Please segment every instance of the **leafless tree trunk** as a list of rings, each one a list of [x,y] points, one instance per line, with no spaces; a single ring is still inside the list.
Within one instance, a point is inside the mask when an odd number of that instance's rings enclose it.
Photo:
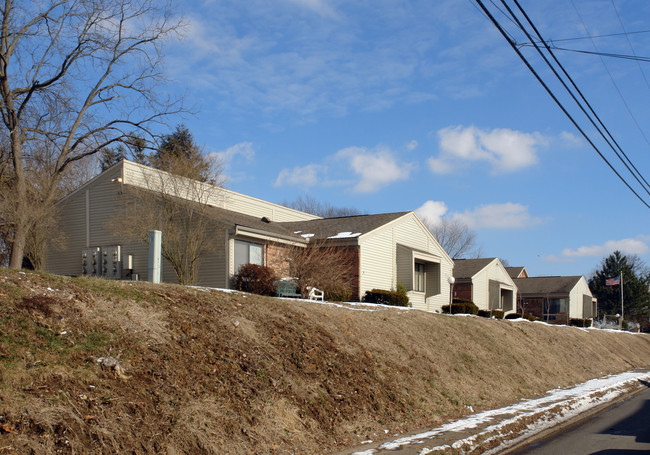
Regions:
[[[96,153],[104,147],[120,140],[135,130],[151,137],[150,126],[168,115],[182,111],[182,106],[164,97],[159,99],[155,91],[162,83],[160,46],[164,39],[178,30],[179,24],[171,19],[170,11],[159,8],[155,0],[47,0],[40,2],[5,0],[0,7],[1,30],[0,45],[0,110],[8,141],[4,195],[11,194],[11,198],[5,198],[0,218],[10,228],[11,250],[10,268],[21,267],[26,241],[44,207],[50,207],[55,203],[64,173],[72,164]],[[51,151],[52,165],[50,173],[38,189],[29,178],[29,159],[43,146]]]

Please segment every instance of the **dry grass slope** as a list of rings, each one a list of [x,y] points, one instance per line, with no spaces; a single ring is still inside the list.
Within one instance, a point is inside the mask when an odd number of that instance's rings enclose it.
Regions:
[[[501,405],[557,387],[650,364],[650,337],[469,317],[452,317],[398,309],[364,311],[319,304],[173,286],[56,277],[2,270],[0,276],[0,453],[150,453],[267,454],[335,452],[369,438],[378,440],[386,428],[393,433],[427,427],[467,412]],[[112,370],[102,370],[95,360],[108,355],[119,359],[129,379],[120,379]]]

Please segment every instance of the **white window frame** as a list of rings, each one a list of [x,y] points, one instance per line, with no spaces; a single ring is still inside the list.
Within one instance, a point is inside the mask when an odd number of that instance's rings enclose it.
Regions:
[[[264,249],[264,245],[260,243],[252,242],[244,240],[236,239],[234,241],[233,257],[234,269],[234,273],[238,273],[239,266],[252,263],[260,265],[265,265]],[[237,255],[238,246],[246,248],[246,261],[238,264],[238,260]],[[251,247],[259,247],[259,262],[251,262],[252,256]]]

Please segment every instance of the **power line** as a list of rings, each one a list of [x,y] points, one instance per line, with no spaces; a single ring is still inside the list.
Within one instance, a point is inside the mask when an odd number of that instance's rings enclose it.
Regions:
[[[578,37],[557,39],[549,40],[549,42],[556,42],[575,41],[591,39],[613,37],[634,35],[635,34],[639,34],[650,33],[650,30],[642,30],[629,32],[626,31],[622,33],[616,33],[600,35],[590,35],[582,37]],[[520,44],[525,46],[532,45],[532,42],[526,42]],[[541,44],[539,41],[537,44]]]
[[[603,154],[574,118],[541,77],[526,58],[521,52],[516,43],[507,33],[485,5],[482,0],[475,0],[493,24],[495,26],[531,72],[571,122],[600,157],[615,174],[642,203],[649,209],[650,206],[615,168]],[[503,5],[510,10],[503,0],[502,1]],[[525,31],[524,27],[519,23],[520,28]],[[531,41],[530,35],[526,33]],[[514,19],[514,14],[511,12]],[[574,96],[574,100],[577,101]]]

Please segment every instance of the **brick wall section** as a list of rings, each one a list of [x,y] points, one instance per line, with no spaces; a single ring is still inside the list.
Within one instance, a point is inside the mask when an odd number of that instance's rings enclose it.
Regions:
[[[471,283],[461,283],[459,284],[455,284],[453,289],[454,297],[455,299],[459,299],[472,300],[472,287]]]
[[[352,287],[352,295],[351,300],[356,301],[360,301],[360,252],[358,246],[343,246],[336,248],[343,252],[343,259],[348,269],[346,276]],[[285,277],[290,276],[289,263],[286,259],[290,256],[290,251],[292,247],[280,244],[271,243],[266,246],[266,265],[275,271],[279,277]]]
[[[531,314],[541,319],[543,317],[544,299],[543,297],[529,298],[524,297],[520,298],[517,307],[517,312],[522,314],[522,303],[525,302],[527,303],[523,309],[526,314]]]
[[[272,243],[267,245],[266,250],[266,265],[270,268],[280,277],[285,277],[289,276],[289,262],[286,260],[289,256],[289,252],[292,247],[285,245]]]

